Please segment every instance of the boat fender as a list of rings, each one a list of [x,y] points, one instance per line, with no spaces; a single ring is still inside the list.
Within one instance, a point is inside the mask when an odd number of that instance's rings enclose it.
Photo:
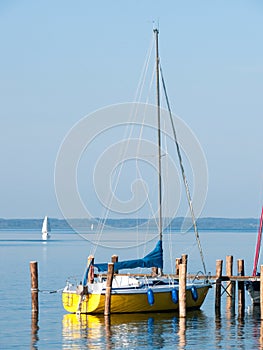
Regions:
[[[192,286],[191,289],[192,298],[195,302],[196,300],[197,302],[198,296],[197,288],[194,286]]]
[[[149,288],[147,292],[147,296],[149,305],[152,306],[154,303],[154,294],[151,288]]]
[[[172,298],[172,300],[174,304],[177,304],[179,299],[178,296],[178,290],[175,288],[173,288],[171,292]]]

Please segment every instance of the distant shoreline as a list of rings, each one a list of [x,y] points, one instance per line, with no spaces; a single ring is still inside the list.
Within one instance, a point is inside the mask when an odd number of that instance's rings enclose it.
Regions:
[[[257,231],[259,220],[255,218],[219,218],[206,217],[197,219],[198,230],[238,230]],[[8,219],[0,218],[0,230],[7,229],[15,230],[24,229],[36,229],[41,230],[43,219]],[[143,229],[148,228],[155,228],[156,224],[153,220],[141,219],[106,219],[105,225],[110,228],[123,229],[128,228],[139,227]],[[93,223],[94,230],[98,224],[99,219],[94,219],[90,220],[86,219],[72,219],[68,221],[64,219],[50,218],[50,221],[52,229],[71,229],[70,224],[73,224],[74,228],[84,229],[89,229]],[[175,230],[180,230],[182,226],[183,222],[187,223],[189,228],[191,225],[191,221],[188,217],[184,222],[184,218],[179,217],[172,220],[169,226],[170,229]]]

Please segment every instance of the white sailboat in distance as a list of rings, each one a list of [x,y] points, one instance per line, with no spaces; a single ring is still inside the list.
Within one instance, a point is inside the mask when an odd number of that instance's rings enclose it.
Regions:
[[[49,218],[46,215],[43,221],[42,230],[42,239],[45,240],[49,239],[51,235],[50,234],[51,230]]]

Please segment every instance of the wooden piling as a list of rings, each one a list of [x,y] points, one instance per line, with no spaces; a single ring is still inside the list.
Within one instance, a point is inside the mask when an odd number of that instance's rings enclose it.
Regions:
[[[263,320],[263,265],[261,265],[260,268],[260,310],[261,320]]]
[[[231,305],[231,315],[234,316],[235,314],[235,307],[236,291],[236,281],[231,281],[232,286],[231,287],[232,292]]]
[[[186,254],[182,254],[181,257],[181,262],[182,264],[186,264],[187,267],[188,258],[188,255]]]
[[[151,276],[154,277],[158,276],[158,267],[152,267],[151,272]]]
[[[118,256],[116,255],[112,255],[111,260],[112,263],[114,263],[118,262]],[[116,274],[118,274],[118,271],[115,271]]]
[[[238,281],[238,316],[239,318],[243,318],[244,317],[245,301],[245,294],[244,285],[244,281]],[[237,263],[238,276],[244,276],[244,260],[238,258]]]
[[[216,260],[216,277],[217,279],[222,277],[222,272],[223,260]]]
[[[105,298],[105,304],[104,315],[106,316],[110,315],[111,303],[111,294],[112,284],[114,272],[114,263],[108,263],[108,268],[106,285]]]
[[[228,255],[230,256],[226,256],[226,275],[227,277],[231,277],[233,274],[233,256],[232,256]],[[227,282],[226,288],[228,293],[229,298],[230,297],[232,297],[232,288],[231,281]]]
[[[219,316],[220,313],[221,305],[221,285],[222,281],[221,276],[222,278],[222,272],[223,260],[216,260],[216,281],[215,298],[215,308],[216,312]]]
[[[231,281],[231,280],[227,282],[226,286],[227,298],[226,303],[226,307],[227,311],[230,311],[231,316],[234,316],[235,314],[235,281]],[[226,276],[230,279],[233,274],[233,256],[229,256],[231,255],[227,256],[226,257]]]
[[[38,263],[35,261],[31,261],[30,264],[31,283],[31,306],[32,312],[34,312],[38,313],[39,308],[38,303]]]
[[[186,317],[186,277],[187,265],[182,263],[179,266],[179,317]]]
[[[88,274],[88,283],[94,283],[94,256],[91,255],[88,257],[87,266],[90,266]]]
[[[181,258],[176,258],[175,267],[175,274],[178,275],[179,275],[179,265],[182,263]]]

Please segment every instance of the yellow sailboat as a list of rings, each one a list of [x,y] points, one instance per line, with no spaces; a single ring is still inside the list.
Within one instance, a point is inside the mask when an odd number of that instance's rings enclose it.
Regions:
[[[173,311],[178,310],[179,306],[179,282],[175,277],[163,275],[163,248],[162,239],[163,233],[162,210],[161,145],[160,120],[159,74],[161,74],[159,63],[158,36],[159,32],[156,28],[154,31],[156,52],[157,111],[158,131],[158,165],[159,169],[158,188],[158,212],[159,216],[158,225],[159,240],[154,250],[144,257],[140,259],[123,261],[114,263],[114,269],[115,273],[110,288],[110,313],[141,313],[150,312]],[[100,314],[104,313],[108,289],[106,273],[109,265],[105,263],[98,264],[91,260],[87,267],[83,280],[80,285],[67,284],[62,293],[62,300],[65,310],[71,313]],[[187,283],[186,288],[186,309],[199,309],[203,303],[211,285],[206,278],[202,281],[197,280]],[[203,261],[203,257],[193,211],[191,199],[186,181],[182,164],[182,159],[172,120],[171,120],[174,138],[187,193],[187,198],[192,216],[192,220],[201,256]],[[135,275],[127,274],[123,275],[116,273],[123,269],[128,270],[139,267],[144,268],[157,268],[157,273],[155,276],[147,275]],[[168,110],[171,116],[169,104],[167,99]],[[205,266],[203,262],[204,274],[206,274]],[[94,269],[99,270],[94,276]],[[164,88],[166,99],[168,98]]]
[[[149,278],[144,282],[138,277],[126,277],[127,281],[125,286],[122,280],[122,276],[115,275],[111,292],[111,302],[110,313],[130,313],[149,312],[176,311],[179,307],[179,301],[178,297],[179,289],[179,285],[177,281],[169,279],[159,278],[153,279]],[[78,294],[75,288],[73,289],[68,285],[64,290],[62,296],[63,305],[66,311],[73,313],[78,313],[103,314],[105,309],[106,281],[100,283],[88,284],[88,292],[83,294]],[[211,286],[209,283],[195,283],[187,284],[186,291],[186,303],[187,309],[199,309],[203,303],[208,291]]]

